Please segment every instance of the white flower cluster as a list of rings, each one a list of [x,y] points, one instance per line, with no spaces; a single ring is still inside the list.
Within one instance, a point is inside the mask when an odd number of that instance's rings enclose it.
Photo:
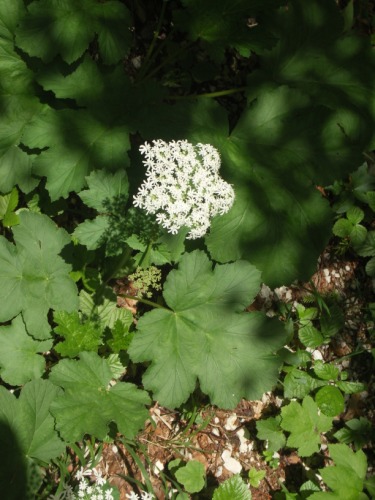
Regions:
[[[65,490],[57,496],[53,497],[53,500],[115,500],[113,495],[114,491],[109,485],[99,472],[94,469],[88,469],[80,468],[75,475],[75,478],[79,481],[78,488],[78,492],[75,492],[71,486],[66,486]],[[95,476],[95,484],[91,484],[85,476]]]
[[[131,494],[126,494],[126,497],[130,500],[154,500],[155,497],[151,494],[146,492],[142,492],[140,498],[139,495],[134,492],[129,493]]]
[[[219,175],[219,170],[221,162],[219,153],[212,145],[199,143],[195,146],[185,140],[168,142],[160,140],[154,140],[152,145],[146,143],[140,147],[140,151],[146,159],[142,162],[147,166],[146,179],[140,187],[134,199],[134,206],[142,208],[148,213],[156,214],[156,221],[171,233],[175,234],[184,226],[190,229],[187,238],[194,239],[204,236],[209,228],[211,220],[215,215],[222,215],[229,211],[234,201],[234,192],[232,186],[223,180]]]

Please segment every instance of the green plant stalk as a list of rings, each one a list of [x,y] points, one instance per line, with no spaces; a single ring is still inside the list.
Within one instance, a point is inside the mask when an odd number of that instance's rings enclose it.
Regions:
[[[128,452],[132,457],[137,465],[143,476],[145,480],[146,486],[149,493],[153,493],[155,496],[155,493],[147,472],[142,462],[139,457],[130,444],[127,443],[125,439],[122,439],[122,442]],[[139,486],[142,484],[135,480],[135,481]]]
[[[153,301],[136,296],[131,295],[127,294],[121,294],[121,297],[129,299],[138,301],[147,305],[150,305],[151,307],[164,309],[169,311],[169,308],[166,307]]]
[[[154,35],[150,45],[147,52],[137,80],[141,80],[147,72],[148,69],[152,61],[152,57],[154,50],[155,45],[161,29],[162,24],[164,19],[166,7],[168,0],[163,0],[162,8],[157,27],[155,31],[154,30]]]
[[[203,97],[214,98],[221,97],[234,94],[239,92],[243,92],[248,88],[244,87],[240,87],[238,88],[225,90],[207,93],[198,94],[194,94],[181,96],[172,96],[168,97],[168,99],[173,100],[181,100],[199,98]]]

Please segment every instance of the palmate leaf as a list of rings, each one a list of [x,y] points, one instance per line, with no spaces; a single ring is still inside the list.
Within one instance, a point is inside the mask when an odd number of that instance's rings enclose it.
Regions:
[[[69,235],[62,229],[57,227],[49,217],[40,214],[28,212],[20,212],[20,225],[13,227],[14,245],[1,236],[0,241],[0,300],[2,304],[0,311],[0,321],[4,322],[10,320],[21,312],[28,332],[37,339],[46,339],[50,337],[50,328],[47,318],[47,314],[50,309],[72,311],[78,308],[78,300],[76,287],[69,275],[71,267],[65,263],[59,254],[65,245],[71,242]]]
[[[170,309],[157,309],[143,315],[138,324],[138,331],[135,335],[128,352],[134,362],[152,361],[143,378],[145,387],[153,391],[155,399],[165,406],[176,407],[183,403],[194,389],[198,379],[202,391],[209,395],[213,404],[223,407],[234,407],[242,397],[254,400],[275,383],[280,362],[277,356],[271,354],[285,342],[283,325],[259,313],[243,313],[244,308],[251,303],[260,286],[260,273],[249,263],[243,261],[217,266],[212,272],[212,264],[202,250],[182,255],[178,270],[171,271],[165,283],[163,295]]]
[[[81,352],[79,361],[71,360],[62,360],[51,370],[50,381],[64,389],[65,393],[51,404],[51,411],[56,419],[56,427],[64,439],[71,442],[81,440],[84,434],[89,434],[103,440],[108,432],[108,426],[110,422],[116,422],[119,432],[131,439],[143,425],[149,413],[144,406],[151,403],[146,392],[138,389],[133,384],[118,382],[113,386],[109,384],[113,376],[108,362],[95,353],[89,352]]]
[[[54,331],[66,339],[59,343],[54,347],[55,351],[66,357],[76,357],[81,351],[93,351],[97,352],[98,346],[102,344],[102,331],[96,323],[92,321],[81,321],[77,312],[68,313],[64,311],[60,311],[54,313],[54,319],[57,325],[54,329]]]
[[[3,387],[0,387],[0,422],[7,424],[12,429],[24,456],[41,460],[48,463],[51,459],[55,458],[64,451],[65,445],[58,436],[54,428],[54,420],[49,411],[51,403],[62,393],[61,389],[52,384],[51,381],[39,379],[26,383],[22,390],[18,399]],[[8,436],[4,432],[7,427],[1,426],[0,438],[2,453],[11,453],[12,449],[8,449],[2,445],[7,442]]]
[[[39,0],[31,3],[28,7],[28,11],[17,30],[16,41],[18,46],[29,55],[39,57],[45,62],[50,62],[58,53],[69,64],[78,59],[88,47],[89,43],[98,35],[99,49],[100,54],[105,63],[110,64],[118,62],[126,53],[130,45],[131,37],[129,29],[131,21],[128,9],[120,2],[116,0],[111,0],[104,2],[98,2],[94,0],[81,0],[78,5],[74,0]]]
[[[86,179],[88,188],[78,193],[83,202],[88,206],[100,212],[106,211],[106,206],[102,203],[122,195],[127,196],[129,185],[125,170],[120,170],[113,174],[106,172],[102,170],[98,170],[91,173]],[[125,204],[126,199],[124,201]]]
[[[87,220],[77,226],[74,233],[80,243],[86,246],[89,250],[93,250],[105,243],[104,236],[110,228],[111,221],[111,217],[107,215],[108,209],[105,202],[112,202],[122,196],[123,203],[125,208],[128,192],[129,185],[126,173],[123,169],[113,174],[103,171],[94,171],[86,179],[89,188],[78,193],[83,202],[88,206],[97,210],[100,214],[93,220]]]
[[[297,276],[306,280],[315,271],[311,263],[315,262],[330,235],[330,209],[327,203],[313,185],[331,181],[333,176],[341,176],[353,166],[349,160],[355,152],[355,148],[348,141],[328,109],[312,106],[306,97],[285,87],[274,90],[265,88],[257,100],[247,108],[228,140],[219,147],[223,155],[224,177],[236,186],[236,200],[231,212],[213,220],[210,234],[206,240],[211,255],[221,263],[239,258],[246,258],[262,271],[264,281],[272,287],[289,282]],[[326,163],[330,165],[330,169],[325,168]]]
[[[214,491],[213,500],[251,500],[252,496],[250,491],[247,485],[243,480],[240,475],[236,474],[222,483],[218,488]]]
[[[33,171],[35,175],[48,177],[46,185],[52,200],[67,196],[70,191],[79,191],[85,184],[85,177],[93,170],[118,170],[121,166],[126,167],[126,152],[129,147],[128,127],[120,125],[106,123],[84,110],[62,110],[56,111],[45,105],[43,112],[30,122],[25,128],[23,133],[22,142],[31,148],[49,148],[37,157],[33,164]]]
[[[337,111],[338,121],[344,128],[346,133],[355,145],[365,151],[373,132],[375,119],[373,94],[375,69],[375,60],[369,38],[343,32],[344,26],[342,13],[334,0],[312,0],[307,4],[302,0],[294,0],[288,3],[288,8],[280,10],[278,21],[274,25],[279,41],[278,45],[270,51],[264,53],[261,64],[263,70],[249,79],[249,83],[252,87],[256,81],[273,81],[279,85],[285,84],[311,95],[315,102],[326,105]]]
[[[293,401],[281,409],[282,418],[281,427],[291,433],[286,442],[288,446],[298,448],[298,453],[302,456],[310,456],[314,453],[319,451],[319,447],[321,440],[320,433],[329,431],[332,427],[332,418],[319,413],[317,405],[310,396],[306,396],[303,400],[302,405],[295,401]]]
[[[187,9],[175,12],[174,19],[176,27],[182,31],[187,32],[189,38],[193,40],[202,40],[205,48],[214,59],[220,60],[224,55],[224,50],[229,47],[234,47],[245,57],[250,55],[251,50],[259,51],[271,48],[275,44],[276,40],[273,35],[260,24],[250,29],[247,22],[250,17],[256,17],[258,22],[265,11],[270,18],[272,10],[279,6],[281,2],[277,0],[252,1],[242,0],[206,0],[203,4],[197,0],[183,0],[183,4]]]
[[[27,381],[41,377],[45,369],[45,359],[39,354],[48,351],[52,346],[52,340],[40,341],[35,340],[27,334],[21,314],[13,320],[12,325],[0,327],[0,374],[2,379],[7,383],[13,385],[24,385]]]
[[[369,497],[362,493],[366,476],[367,468],[367,461],[366,456],[362,450],[354,452],[346,444],[332,444],[328,446],[331,458],[334,462],[335,466],[329,466],[319,470],[323,480],[332,491],[332,493],[323,493],[325,492],[314,493],[310,498],[314,500],[323,500],[331,498],[338,499],[344,498],[350,500],[364,500]]]
[[[0,127],[2,132],[0,139],[0,191],[4,193],[11,191],[14,185],[18,184],[24,192],[29,192],[38,184],[38,180],[31,177],[31,165],[33,157],[28,155],[18,147],[23,128],[28,121],[41,110],[41,106],[37,98],[33,96],[33,77],[32,72],[14,49],[13,36],[15,28],[24,12],[24,3],[20,0],[4,0],[0,6]]]

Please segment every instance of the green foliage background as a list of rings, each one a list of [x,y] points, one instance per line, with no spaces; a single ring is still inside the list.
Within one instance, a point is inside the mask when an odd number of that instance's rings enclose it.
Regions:
[[[243,313],[263,282],[273,287],[309,278],[333,228],[333,212],[318,188],[340,180],[363,164],[363,153],[374,148],[374,58],[370,40],[351,31],[334,0],[208,0],[154,1],[86,0],[3,0],[0,5],[0,180],[2,233],[0,237],[0,372],[3,382],[19,388],[18,399],[1,386],[2,422],[21,440],[14,464],[32,459],[47,462],[58,455],[65,444],[82,438],[87,433],[103,440],[114,421],[121,433],[133,437],[146,420],[149,395],[134,384],[120,381],[129,360],[126,348],[133,362],[148,363],[142,384],[163,404],[173,407],[183,404],[198,384],[215,405],[233,408],[241,397],[256,398],[275,383],[281,360],[275,353],[286,341],[282,324],[259,313]],[[222,176],[235,187],[236,201],[229,213],[215,219],[205,240],[185,247],[183,233],[173,238],[130,209],[132,197],[145,175],[138,148],[142,142],[156,139],[209,143],[219,149],[222,159]],[[174,266],[164,283],[163,296],[153,311],[144,314],[134,335],[129,314],[119,314],[109,280],[130,274],[129,264]],[[21,426],[31,411],[37,424],[33,430]],[[312,410],[295,403],[293,410],[303,412]],[[47,365],[42,355],[52,350]],[[1,429],[0,438],[6,442],[6,430]],[[42,435],[41,422],[47,423]]]

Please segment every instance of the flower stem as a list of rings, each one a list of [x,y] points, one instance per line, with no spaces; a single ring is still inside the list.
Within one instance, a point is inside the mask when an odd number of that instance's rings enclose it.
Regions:
[[[166,7],[168,0],[163,0],[162,8],[157,27],[154,33],[154,35],[143,62],[138,78],[138,80],[141,80],[147,72],[148,69],[152,60],[152,56],[157,39],[160,33],[161,28],[164,18]]]
[[[245,91],[248,87],[240,87],[238,88],[225,90],[208,93],[196,94],[177,96],[169,96],[168,99],[173,100],[178,100],[191,99],[203,97],[215,98],[234,94],[236,93]]]
[[[121,294],[121,297],[128,299],[135,300],[155,308],[159,308],[164,309],[169,311],[169,308],[166,307],[153,301],[136,296],[125,294]]]

